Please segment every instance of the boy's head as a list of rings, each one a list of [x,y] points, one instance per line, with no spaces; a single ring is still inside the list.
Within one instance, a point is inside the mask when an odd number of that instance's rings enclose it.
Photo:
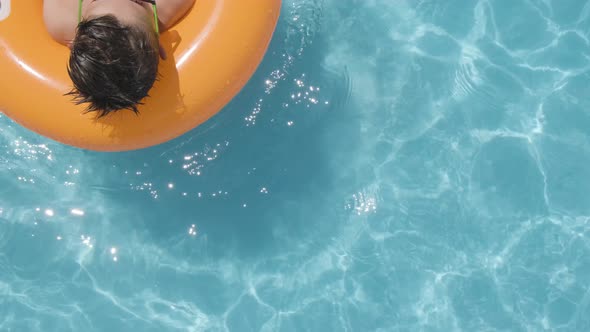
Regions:
[[[80,22],[77,28],[75,38],[72,42],[68,68],[68,73],[73,82],[74,88],[69,94],[74,96],[76,104],[88,103],[87,112],[97,112],[100,117],[120,109],[128,109],[138,113],[137,105],[141,104],[141,100],[148,96],[149,91],[156,80],[159,58],[158,38],[155,32],[147,20],[122,20],[114,15],[105,13],[104,15],[88,17]]]

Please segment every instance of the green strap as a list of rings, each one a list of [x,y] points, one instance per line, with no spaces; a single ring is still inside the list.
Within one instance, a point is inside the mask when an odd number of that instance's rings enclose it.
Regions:
[[[157,15],[157,11],[155,1],[152,5],[154,15],[155,27],[156,34],[159,36],[159,23]],[[79,0],[81,1],[83,0]]]
[[[78,23],[80,23],[82,18],[82,4],[83,0],[79,0],[78,18]]]

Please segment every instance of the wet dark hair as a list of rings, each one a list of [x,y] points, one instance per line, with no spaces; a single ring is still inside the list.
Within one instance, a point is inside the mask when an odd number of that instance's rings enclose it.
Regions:
[[[67,95],[72,95],[76,104],[89,103],[85,112],[97,112],[98,119],[116,110],[127,109],[138,113],[137,105],[142,104],[141,100],[147,96],[157,77],[159,54],[156,36],[152,35],[138,27],[124,25],[111,14],[80,21],[73,41],[67,71],[75,87]]]

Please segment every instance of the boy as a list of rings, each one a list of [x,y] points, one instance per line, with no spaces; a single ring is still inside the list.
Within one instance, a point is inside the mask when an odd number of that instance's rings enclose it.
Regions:
[[[69,93],[77,104],[88,103],[87,112],[97,112],[99,118],[121,109],[128,109],[137,113],[137,107],[148,93],[156,79],[159,60],[159,56],[165,59],[166,55],[159,43],[159,32],[164,31],[176,23],[185,13],[189,11],[195,0],[149,0],[43,0],[44,21],[48,31],[54,40],[69,47],[71,51],[67,70],[74,86],[73,90]]]

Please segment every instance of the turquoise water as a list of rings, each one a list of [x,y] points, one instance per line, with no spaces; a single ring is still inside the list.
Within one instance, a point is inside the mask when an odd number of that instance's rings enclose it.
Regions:
[[[241,94],[209,123],[172,142],[146,150],[116,154],[93,153],[63,146],[31,133],[1,116],[0,126],[0,331],[589,331],[590,322],[590,4],[580,0],[429,1],[373,0],[286,0],[278,29],[264,62]]]

